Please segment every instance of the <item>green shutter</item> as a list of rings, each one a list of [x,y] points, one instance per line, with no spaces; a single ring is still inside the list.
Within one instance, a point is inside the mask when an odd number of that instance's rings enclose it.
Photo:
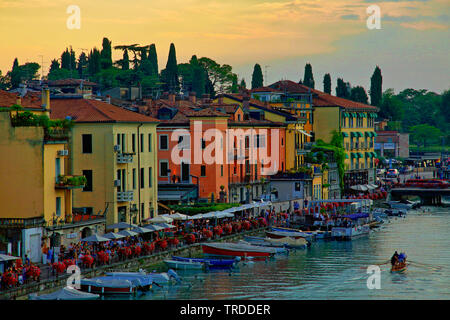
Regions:
[[[349,137],[348,133],[346,132],[342,132],[342,135],[345,137]]]
[[[377,133],[375,132],[371,132],[373,133],[373,137],[376,137],[377,135]]]
[[[349,157],[347,153],[345,155],[345,159],[349,159]]]

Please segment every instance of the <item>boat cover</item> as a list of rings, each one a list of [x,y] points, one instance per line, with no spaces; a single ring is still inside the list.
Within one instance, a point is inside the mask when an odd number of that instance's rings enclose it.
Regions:
[[[30,300],[92,300],[97,299],[101,296],[97,294],[88,293],[80,291],[70,287],[65,287],[60,290],[47,294],[40,295],[34,294],[29,296]]]

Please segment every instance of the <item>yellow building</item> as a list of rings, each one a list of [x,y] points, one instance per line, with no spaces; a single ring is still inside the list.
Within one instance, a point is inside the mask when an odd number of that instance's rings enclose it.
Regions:
[[[158,123],[157,119],[137,113],[97,100],[56,98],[51,100],[52,106],[51,119],[62,119],[69,117],[75,122],[71,131],[69,165],[72,172],[86,176],[88,184],[81,190],[75,190],[73,197],[74,208],[81,209],[90,214],[101,212],[106,212],[106,218],[107,226],[119,222],[125,222],[138,224],[143,223],[147,219],[157,215],[157,169],[156,128]]]
[[[233,103],[237,103],[245,110],[252,112],[256,111],[263,112],[264,119],[269,121],[287,124],[286,130],[285,165],[282,169],[282,171],[288,171],[297,169],[303,162],[303,155],[306,153],[305,148],[307,141],[307,137],[312,135],[304,131],[304,126],[307,121],[303,114],[293,114],[289,112],[273,108],[268,100],[262,101],[240,94],[223,94],[214,101],[232,104]],[[263,100],[265,99],[261,91],[258,97]]]
[[[50,108],[48,88],[42,93],[42,100],[26,96],[22,98],[12,93],[0,91],[0,106],[4,112],[0,112],[0,153],[4,156],[0,157],[0,201],[1,205],[0,214],[0,252],[8,252],[15,255],[24,256],[26,253],[33,262],[41,262],[41,239],[46,237],[50,230],[58,232],[61,226],[70,224],[72,217],[72,189],[82,187],[83,178],[70,176],[67,164],[68,156],[68,132],[63,128],[54,127],[47,129],[34,121],[32,115],[39,116],[48,115]],[[17,111],[16,105],[21,106],[21,110]]]
[[[341,133],[343,137],[343,146],[346,152],[346,157],[345,162],[346,172],[344,176],[344,189],[348,192],[351,186],[356,185],[375,184],[374,147],[374,138],[376,135],[374,128],[374,120],[378,111],[376,107],[336,97],[314,90],[313,98],[314,112],[314,130],[316,139],[321,139],[328,143],[331,139],[333,131]]]
[[[304,164],[304,155],[309,152],[311,142],[314,141],[313,124],[313,120],[312,93],[310,88],[289,80],[282,80],[269,85],[271,86],[258,88],[251,90],[252,97],[268,104],[270,110],[286,113],[292,116],[283,120],[288,124],[286,136],[286,140],[287,146],[290,146],[286,155],[286,166],[287,170],[295,170]]]

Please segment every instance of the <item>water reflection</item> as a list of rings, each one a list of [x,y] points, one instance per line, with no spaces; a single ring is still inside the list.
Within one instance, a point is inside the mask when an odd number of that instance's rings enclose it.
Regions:
[[[137,297],[135,299],[450,299],[450,254],[448,248],[450,241],[450,213],[448,208],[422,208],[416,211],[410,211],[406,217],[393,219],[366,237],[348,242],[326,241],[315,242],[308,250],[299,250],[291,252],[288,256],[283,256],[266,262],[260,261],[243,265],[231,272],[224,270],[212,270],[208,272],[188,271],[180,271],[179,274],[183,280],[180,284],[164,287]],[[404,274],[391,274],[388,261],[395,250],[406,252],[411,263]],[[381,289],[368,290],[367,285],[367,266],[381,263]],[[431,210],[424,213],[422,209]]]

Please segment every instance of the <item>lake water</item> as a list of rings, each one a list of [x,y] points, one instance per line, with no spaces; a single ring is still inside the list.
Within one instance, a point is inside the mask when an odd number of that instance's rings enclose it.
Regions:
[[[183,280],[182,283],[141,295],[136,298],[145,300],[166,299],[274,299],[278,300],[305,299],[450,299],[450,208],[424,207],[417,210],[411,210],[405,218],[393,218],[367,236],[349,242],[325,241],[314,242],[308,250],[299,250],[267,262],[257,261],[240,267],[233,272],[225,271],[178,271]],[[404,274],[390,274],[390,264],[381,265],[381,289],[367,289],[367,266],[384,263],[390,258],[395,250],[406,252],[411,263]],[[423,213],[423,209],[431,211]]]

